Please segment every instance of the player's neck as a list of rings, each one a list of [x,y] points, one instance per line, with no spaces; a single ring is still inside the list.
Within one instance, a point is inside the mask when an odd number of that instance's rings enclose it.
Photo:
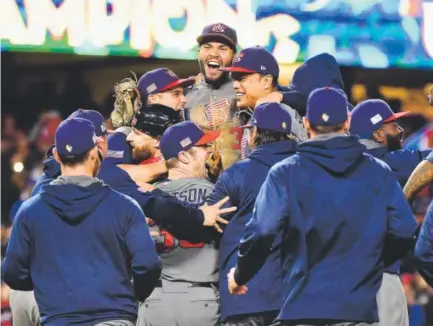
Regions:
[[[85,176],[94,177],[93,173],[92,168],[85,165],[78,165],[73,167],[73,168],[62,165],[61,168],[61,175],[64,176]]]
[[[168,171],[168,179],[171,180],[177,180],[187,178],[192,178],[197,177],[190,171],[182,167],[177,167],[179,168],[173,168]]]

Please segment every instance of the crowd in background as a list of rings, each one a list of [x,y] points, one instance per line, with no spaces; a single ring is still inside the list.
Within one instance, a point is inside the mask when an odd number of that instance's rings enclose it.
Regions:
[[[2,199],[2,225],[1,238],[2,260],[6,249],[14,215],[22,202],[29,198],[33,186],[42,172],[43,162],[47,149],[53,144],[55,131],[60,122],[76,108],[74,101],[68,101],[66,105],[61,105],[59,99],[53,102],[48,91],[45,95],[38,97],[39,101],[35,103],[41,110],[35,112],[40,112],[33,126],[18,121],[14,115],[14,108],[3,109],[1,120]],[[433,289],[428,286],[419,274],[415,270],[411,261],[411,257],[408,257],[402,267],[401,279],[406,292],[406,296],[410,317],[410,326],[416,326],[433,325]],[[419,115],[402,120],[406,138],[406,146],[411,148],[415,147],[410,138],[423,128],[429,127],[433,124]],[[433,186],[422,192],[414,202],[413,207],[417,220],[421,222],[427,207],[433,195]],[[11,325],[11,316],[8,306],[9,289],[2,283],[1,294],[2,326]],[[80,99],[85,99],[84,103],[88,103],[89,107],[82,107],[88,109],[97,109],[107,117],[112,108],[112,94],[107,95],[106,107],[97,107],[91,102],[89,92],[81,90]],[[62,108],[60,112],[56,110],[57,106]],[[399,111],[398,107],[393,107],[394,111]],[[73,99],[74,97],[68,94],[68,98]],[[389,103],[397,105],[399,103]]]

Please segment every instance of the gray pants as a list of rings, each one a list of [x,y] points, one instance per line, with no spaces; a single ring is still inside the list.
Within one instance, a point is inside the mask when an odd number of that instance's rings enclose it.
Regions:
[[[399,276],[394,274],[384,273],[381,286],[376,297],[377,299],[379,314],[380,326],[409,326],[408,309],[404,289],[401,283]]]
[[[306,324],[301,324],[295,323],[288,321],[279,321],[269,326],[377,326],[380,324],[376,323],[362,323],[354,322],[334,323],[321,323],[319,322],[311,324],[312,323]]]
[[[219,306],[216,289],[204,287],[190,287],[186,282],[171,282],[162,280],[162,287],[156,287],[152,293],[146,301],[140,305],[138,315],[137,326],[167,326],[171,325],[182,326],[208,326],[219,325],[219,316],[220,318]]]
[[[34,291],[17,291],[10,289],[10,298],[9,298],[13,321],[14,325],[25,326],[40,326],[40,316],[39,311],[34,295]]]
[[[124,320],[111,320],[113,321],[108,321],[96,324],[95,326],[134,326],[134,323],[130,321]]]

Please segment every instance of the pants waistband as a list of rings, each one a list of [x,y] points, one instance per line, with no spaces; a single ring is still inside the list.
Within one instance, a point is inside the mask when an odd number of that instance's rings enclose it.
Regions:
[[[195,282],[185,282],[181,281],[175,282],[168,281],[166,282],[177,283],[183,283],[187,284],[188,287],[195,288],[205,287],[206,288],[214,288],[218,289],[219,284],[217,283],[219,282],[199,282],[201,283]],[[163,285],[162,280],[158,280],[156,286],[157,287],[163,287]]]

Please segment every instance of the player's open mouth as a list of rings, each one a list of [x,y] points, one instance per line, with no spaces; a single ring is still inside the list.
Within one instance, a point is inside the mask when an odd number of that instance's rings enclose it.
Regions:
[[[221,67],[221,63],[215,60],[209,60],[207,63],[207,65],[209,69],[209,70],[214,71],[215,71]]]
[[[235,92],[235,97],[238,99],[244,96],[246,94],[242,92]]]

